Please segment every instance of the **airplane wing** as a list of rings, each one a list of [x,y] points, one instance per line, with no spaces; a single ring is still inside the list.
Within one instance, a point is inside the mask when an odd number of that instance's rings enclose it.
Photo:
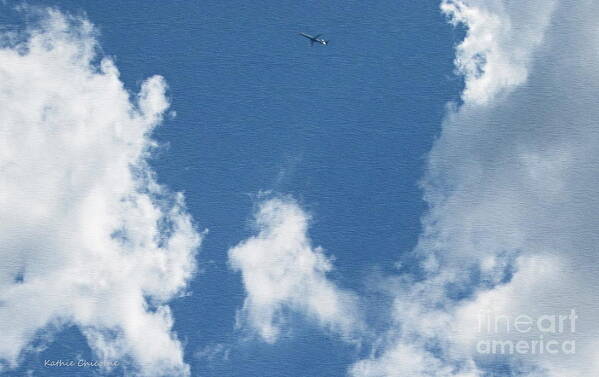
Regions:
[[[309,39],[312,39],[315,38],[309,35],[304,33],[301,33],[299,34]]]
[[[317,39],[323,35],[324,34],[319,34],[315,36],[312,38]]]

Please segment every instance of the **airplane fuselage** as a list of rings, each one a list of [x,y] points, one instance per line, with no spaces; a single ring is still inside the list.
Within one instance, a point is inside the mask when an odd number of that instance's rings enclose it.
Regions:
[[[299,34],[310,40],[311,43],[311,47],[314,43],[318,43],[325,46],[328,44],[328,41],[324,40],[325,39],[320,38],[320,34],[316,36],[312,36],[304,33],[301,33]]]

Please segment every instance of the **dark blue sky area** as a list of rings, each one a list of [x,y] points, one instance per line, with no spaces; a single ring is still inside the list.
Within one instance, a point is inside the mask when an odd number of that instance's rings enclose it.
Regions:
[[[354,289],[368,297],[365,281],[373,272],[390,272],[399,256],[413,247],[418,236],[420,218],[425,208],[417,182],[422,177],[426,154],[439,131],[446,103],[457,100],[463,82],[453,75],[453,47],[461,36],[446,23],[436,1],[248,1],[164,1],[60,1],[60,9],[85,14],[101,31],[100,41],[105,54],[114,57],[127,87],[136,92],[142,80],[155,73],[166,77],[176,118],[167,120],[154,136],[164,145],[153,161],[160,182],[185,193],[188,207],[200,229],[210,229],[198,258],[202,272],[190,285],[191,296],[178,299],[172,304],[178,336],[186,342],[186,359],[192,366],[194,376],[342,376],[351,363],[368,352],[367,346],[360,350],[326,334],[297,318],[293,330],[275,346],[244,340],[234,328],[235,312],[242,304],[244,294],[239,275],[228,269],[226,251],[252,233],[248,223],[260,190],[292,195],[315,217],[310,233],[314,243],[336,257],[331,278],[343,287]],[[71,349],[81,350],[83,339],[74,328],[61,334],[44,355],[67,358]],[[217,356],[211,361],[193,356],[198,350],[221,343],[230,348],[229,361]],[[312,47],[298,32],[323,33],[331,45]],[[34,376],[50,376],[53,371],[41,369]],[[25,364],[35,366],[39,357],[31,356]],[[51,1],[32,4],[58,5]]]

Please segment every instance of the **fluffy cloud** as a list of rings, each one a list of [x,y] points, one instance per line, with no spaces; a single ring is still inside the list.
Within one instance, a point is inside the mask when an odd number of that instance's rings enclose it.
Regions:
[[[467,35],[456,49],[456,67],[465,76],[466,86],[463,94],[465,101],[480,104],[486,103],[499,93],[524,83],[527,79],[528,69],[533,53],[542,41],[555,5],[555,0],[507,2],[499,0],[478,1],[460,0],[443,0],[440,7],[454,25],[463,24],[467,29]]]
[[[307,233],[310,218],[292,199],[269,199],[261,203],[255,216],[255,224],[258,234],[240,243],[228,252],[232,268],[241,272],[247,295],[241,314],[240,319],[252,327],[265,341],[272,343],[276,340],[286,319],[285,313],[291,310],[304,314],[318,323],[348,338],[361,326],[358,317],[356,298],[348,292],[342,290],[326,278],[326,273],[332,269],[331,261],[324,254],[320,247],[313,247]]]
[[[452,339],[455,335],[453,311],[447,300],[442,289],[448,276],[441,274],[415,284],[412,278],[394,277],[384,282],[388,290],[395,292],[395,298],[391,310],[391,321],[389,330],[380,335],[379,341],[375,343],[370,357],[359,361],[350,367],[348,374],[353,377],[479,377],[479,370],[475,362],[464,349],[454,345]]]
[[[465,76],[464,104],[449,111],[441,134],[430,154],[427,174],[423,183],[430,208],[423,220],[424,230],[415,253],[423,259],[421,277],[398,277],[393,323],[382,345],[371,357],[354,365],[349,372],[355,376],[482,376],[501,364],[506,375],[590,377],[599,375],[598,338],[599,296],[595,289],[599,283],[598,224],[599,200],[595,190],[599,183],[598,121],[599,72],[596,63],[599,56],[599,31],[595,19],[599,6],[592,2],[579,2],[575,8],[566,2],[488,0],[484,1],[443,1],[442,8],[454,22],[463,22],[468,29],[464,42],[457,47],[457,67]],[[576,341],[576,353],[542,353],[486,354],[477,348],[480,342],[494,339],[529,342],[542,336],[545,340]],[[514,332],[513,323],[519,315],[537,319],[570,314],[572,309],[577,311],[576,329],[562,333],[545,333],[537,328],[527,333]],[[512,329],[479,327],[481,318],[507,318],[512,321]]]
[[[185,210],[182,195],[172,193],[157,184],[146,162],[153,145],[150,134],[169,105],[165,95],[166,83],[157,75],[143,82],[139,94],[131,96],[120,81],[118,70],[109,58],[96,56],[98,48],[93,27],[87,20],[68,16],[57,11],[28,9],[40,21],[20,32],[4,32],[0,37],[0,216],[0,255],[3,262],[0,269],[0,359],[4,368],[14,367],[27,346],[40,331],[73,324],[80,328],[98,357],[109,360],[131,358],[143,376],[186,376],[190,370],[183,360],[181,344],[172,330],[173,318],[166,302],[182,293],[195,269],[195,254],[201,239]]]

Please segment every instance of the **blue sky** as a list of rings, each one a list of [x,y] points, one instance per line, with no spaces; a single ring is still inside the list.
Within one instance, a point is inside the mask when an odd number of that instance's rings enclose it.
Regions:
[[[586,293],[594,283],[594,139],[594,91],[582,84],[598,78],[591,63],[595,57],[592,20],[586,18],[597,6],[573,10],[561,2],[444,1],[316,2],[122,2],[110,5],[88,1],[5,3],[0,13],[2,93],[0,114],[6,136],[0,160],[7,178],[1,191],[5,265],[1,269],[0,328],[6,334],[0,348],[0,375],[55,376],[299,376],[408,377],[559,376],[565,369],[574,377],[594,376],[594,341],[578,336],[579,332],[596,333],[594,295]],[[578,332],[548,334],[539,329],[527,334],[476,330],[480,315],[541,318],[575,311],[579,314]],[[578,352],[557,356],[486,354],[479,348],[489,339],[529,342],[542,334],[562,345],[576,339]],[[120,361],[115,369],[47,366],[46,360]],[[325,34],[331,45],[313,47],[297,33]]]

